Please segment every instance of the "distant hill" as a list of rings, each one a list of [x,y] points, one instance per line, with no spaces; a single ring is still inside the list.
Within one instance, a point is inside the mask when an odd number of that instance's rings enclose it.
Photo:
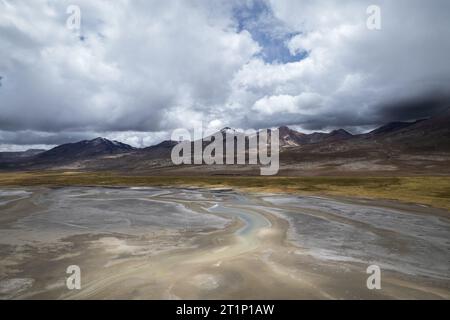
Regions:
[[[74,143],[63,144],[49,150],[30,150],[24,153],[20,154],[20,157],[5,157],[0,155],[0,169],[14,169],[18,170],[25,169],[52,169],[57,168],[75,163],[81,163],[85,161],[89,161],[103,157],[123,154],[135,151],[133,147],[117,141],[113,141],[103,138],[98,138],[91,140],[85,140]],[[77,166],[83,168],[82,164]]]
[[[176,145],[178,144],[178,142],[169,140],[166,140],[156,145],[148,147],[141,149],[140,154],[145,154],[151,156],[155,158],[159,157],[163,158],[166,157],[170,157],[172,148]]]
[[[345,140],[349,139],[353,137],[353,135],[343,129],[334,130],[329,133],[315,132],[316,133],[307,134],[296,131],[285,126],[279,128],[280,142],[280,146],[294,147],[309,144],[319,143],[326,142],[336,142]]]
[[[418,122],[422,121],[424,120],[419,120],[415,122],[392,122],[388,124],[378,128],[370,132],[369,131],[369,135],[382,135],[394,133],[402,129],[413,125]]]
[[[113,155],[125,153],[132,151],[136,149],[128,145],[117,141],[113,141],[100,137],[92,140],[86,140],[74,143],[63,144],[52,149],[39,154],[36,158],[37,161],[64,161],[71,160],[69,161],[79,160],[108,155]]]
[[[286,126],[278,127],[279,131],[280,147],[293,147],[298,146],[304,143],[305,143],[307,135],[294,130]]]
[[[450,112],[435,117],[411,122],[392,122],[367,133],[354,135],[342,129],[335,130],[328,133],[319,132],[308,134],[302,133],[285,126],[279,128],[281,175],[309,175],[374,174],[450,174]],[[170,157],[172,149],[178,142],[168,140],[150,147],[138,149],[123,143],[102,138],[64,144],[47,151],[38,150],[21,153],[0,153],[0,169],[7,170],[64,169],[123,171],[132,174],[144,173],[158,175],[237,174],[255,174],[260,171],[251,166],[214,166],[192,165],[174,166]],[[226,134],[245,135],[231,128],[227,127],[219,131],[224,138]],[[201,146],[205,148],[210,142],[204,141]],[[248,147],[248,135],[245,140]]]
[[[17,160],[35,156],[46,151],[47,150],[37,149],[30,149],[25,151],[11,152],[0,152],[0,161],[3,160],[12,160],[16,159]]]

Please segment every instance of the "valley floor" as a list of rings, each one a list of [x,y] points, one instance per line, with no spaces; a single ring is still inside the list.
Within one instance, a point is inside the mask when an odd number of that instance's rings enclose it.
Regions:
[[[99,187],[59,186],[0,187],[0,299],[245,299],[427,299],[450,299],[450,222],[447,211],[423,206],[403,204],[390,201],[293,195],[278,193],[244,192],[221,188]],[[81,269],[81,290],[68,290],[66,286],[66,268],[77,264]],[[370,264],[381,267],[381,290],[369,290],[366,285],[368,275],[365,271]]]
[[[51,171],[19,172],[0,172],[0,186],[41,186],[58,187],[67,186],[121,186],[186,187],[231,188],[247,192],[264,192],[287,193],[297,195],[309,195],[358,198],[365,199],[396,200],[405,203],[416,204],[446,209],[445,216],[450,209],[450,176],[311,176],[306,177],[274,176],[210,176],[199,173],[192,176],[173,176],[127,174],[115,172]]]

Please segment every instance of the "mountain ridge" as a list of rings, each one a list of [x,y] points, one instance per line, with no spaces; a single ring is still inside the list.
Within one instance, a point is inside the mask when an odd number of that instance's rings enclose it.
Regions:
[[[343,129],[337,129],[328,133],[316,132],[308,134],[296,131],[286,126],[279,127],[281,171],[296,175],[310,167],[312,172],[318,168],[328,174],[338,174],[342,171],[383,170],[403,170],[410,173],[423,172],[442,167],[444,171],[450,171],[444,164],[450,168],[450,115],[409,122],[392,122],[366,133],[354,135]],[[152,174],[183,174],[185,169],[190,172],[193,167],[185,166],[174,166],[171,161],[171,149],[180,142],[167,140],[145,148],[135,148],[124,143],[99,137],[94,139],[65,144],[37,154],[20,158],[7,158],[0,156],[0,170],[26,170],[68,168],[84,170],[123,170],[129,172],[152,172]],[[214,174],[228,174],[239,166],[223,166],[215,169]],[[228,126],[217,132],[224,134],[244,134]],[[212,166],[200,166],[197,170],[211,170]],[[204,141],[202,147],[207,146],[211,141]],[[245,173],[247,167],[239,169]],[[246,135],[246,145],[248,140]]]

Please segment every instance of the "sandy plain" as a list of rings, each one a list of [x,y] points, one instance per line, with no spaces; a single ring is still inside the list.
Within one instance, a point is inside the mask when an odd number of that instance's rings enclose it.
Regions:
[[[450,299],[450,224],[448,211],[417,205],[389,201],[240,192],[229,189],[193,188],[187,189],[175,188],[31,187],[9,188],[0,189],[0,299],[316,299]],[[369,290],[366,285],[368,265],[378,264],[382,271],[382,290]],[[77,264],[81,270],[81,290],[69,290],[66,286],[66,268]]]

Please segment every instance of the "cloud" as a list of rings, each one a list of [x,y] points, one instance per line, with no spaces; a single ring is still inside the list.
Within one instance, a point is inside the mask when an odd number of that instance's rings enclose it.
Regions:
[[[270,115],[283,113],[300,114],[304,115],[311,114],[316,114],[322,102],[322,97],[318,95],[313,93],[309,93],[305,92],[297,96],[285,95],[272,96],[268,97],[267,96],[255,102],[255,103],[252,109],[265,115]]]
[[[426,118],[430,116],[437,116],[449,110],[450,102],[450,93],[434,92],[428,96],[421,96],[404,98],[404,99],[399,98],[391,101],[388,104],[380,106],[379,110],[374,114],[374,117],[378,117],[381,121],[389,119],[389,121],[405,121]]]
[[[0,6],[0,49],[2,53],[0,64],[0,75],[4,75],[0,95],[0,129],[13,132],[29,130],[54,133],[75,132],[135,131],[156,132],[190,124],[190,113],[208,113],[208,108],[222,104],[229,94],[229,83],[233,76],[260,48],[246,30],[236,30],[228,5],[218,3],[213,9],[212,5],[206,6],[197,1],[180,1],[166,2],[156,1],[134,2],[120,1],[116,3],[105,2],[78,1],[82,16],[80,33],[69,30],[65,27],[66,11],[69,1],[50,2],[46,1],[1,1]],[[178,122],[172,116],[176,111]]]
[[[271,63],[255,58],[241,69],[233,81],[236,93],[231,103],[242,108],[256,101],[256,107],[250,108],[252,115],[243,110],[240,126],[273,126],[285,124],[297,124],[306,129],[329,129],[339,127],[378,125],[397,119],[406,119],[416,115],[422,117],[435,114],[435,100],[443,108],[450,106],[447,99],[441,95],[450,87],[450,66],[447,62],[446,53],[450,48],[450,23],[443,12],[449,12],[450,4],[445,1],[428,2],[416,1],[379,1],[382,14],[382,30],[372,31],[366,27],[366,8],[372,3],[368,1],[338,1],[279,0],[270,2],[275,16],[296,33],[286,44],[292,54],[307,53],[301,60],[289,63]],[[297,96],[306,94],[315,96],[317,103],[308,103],[308,109],[314,110],[305,114],[304,109],[294,103]]]
[[[366,26],[366,8],[373,3],[365,0],[333,1],[292,0],[200,1],[76,1],[81,9],[81,30],[75,31],[66,29],[67,9],[70,1],[20,1],[0,0],[0,78],[0,144],[4,146],[43,144],[50,145],[103,135],[127,141],[137,146],[144,146],[170,135],[174,128],[210,124],[248,128],[269,127],[287,124],[310,130],[325,130],[339,127],[354,128],[378,125],[388,121],[428,116],[450,105],[445,94],[450,86],[450,65],[446,54],[450,51],[449,1],[444,0],[426,2],[418,0],[378,1],[381,10],[382,30],[370,31]]]

